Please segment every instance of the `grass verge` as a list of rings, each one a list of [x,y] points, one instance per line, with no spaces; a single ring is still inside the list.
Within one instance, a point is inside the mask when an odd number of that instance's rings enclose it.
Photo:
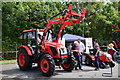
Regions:
[[[3,60],[5,61],[0,61],[0,63],[7,63],[16,62],[18,60]]]

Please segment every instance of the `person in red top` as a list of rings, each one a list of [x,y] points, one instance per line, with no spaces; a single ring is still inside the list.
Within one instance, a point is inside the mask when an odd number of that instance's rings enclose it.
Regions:
[[[75,66],[75,70],[79,70],[77,68],[78,66],[80,70],[84,70],[80,67],[82,67],[81,62],[81,57],[80,56],[82,55],[80,51],[80,46],[78,42],[79,41],[75,41],[73,47],[72,45],[71,53],[72,51],[75,58],[76,62],[77,60],[77,65]]]

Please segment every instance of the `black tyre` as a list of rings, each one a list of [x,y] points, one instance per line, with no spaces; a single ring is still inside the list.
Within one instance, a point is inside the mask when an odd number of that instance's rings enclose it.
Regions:
[[[27,70],[31,69],[32,67],[32,60],[31,56],[28,55],[27,51],[23,48],[21,48],[18,52],[17,58],[17,62],[20,69],[24,71]]]
[[[112,61],[108,63],[110,67],[114,67],[115,65],[116,64]]]
[[[90,57],[86,56],[85,60],[85,64],[89,66],[92,66],[92,59]]]
[[[99,62],[99,67],[102,69],[106,68],[106,64],[103,62]]]
[[[75,60],[76,59],[72,58],[70,59],[65,63],[62,64],[62,66],[64,70],[70,72],[74,69],[75,64]]]
[[[55,64],[53,59],[49,54],[45,54],[43,55],[42,55],[39,61],[38,65],[41,71],[43,76],[45,76],[49,77],[53,75],[55,71]]]

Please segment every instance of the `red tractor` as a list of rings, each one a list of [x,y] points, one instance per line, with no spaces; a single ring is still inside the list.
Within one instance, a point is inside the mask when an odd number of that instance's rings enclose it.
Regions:
[[[69,55],[66,48],[63,44],[59,43],[59,42],[62,38],[63,33],[66,25],[71,25],[80,23],[80,22],[84,17],[85,19],[86,9],[83,9],[82,13],[76,13],[72,11],[72,5],[70,4],[67,10],[65,10],[57,14],[49,19],[47,19],[47,23],[45,29],[35,29],[23,30],[22,33],[21,38],[23,41],[23,43],[20,47],[19,45],[18,52],[17,62],[18,64],[20,69],[24,71],[32,68],[32,63],[37,63],[42,73],[42,75],[46,76],[50,76],[54,74],[55,68],[55,66],[62,66],[62,68],[66,71],[72,71],[74,68],[75,62],[73,57]],[[60,27],[56,37],[54,39],[55,39],[53,42],[53,37],[52,35],[51,28],[52,24],[57,24],[59,23],[63,24]],[[62,17],[56,19],[52,19],[55,17],[61,14],[62,14],[63,14]],[[77,16],[77,20],[76,18]]]
[[[112,57],[109,53],[108,55],[107,48],[106,46],[105,46],[100,48],[102,49],[99,51],[99,67],[101,68],[105,68],[108,64],[110,67],[114,67],[115,65],[113,59],[112,61]],[[90,54],[87,55],[85,61],[86,65],[92,65],[90,66],[94,65],[95,67],[95,55],[97,50],[95,49],[90,49]]]

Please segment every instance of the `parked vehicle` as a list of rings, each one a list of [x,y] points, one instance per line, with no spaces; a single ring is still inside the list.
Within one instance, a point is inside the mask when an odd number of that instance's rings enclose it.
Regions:
[[[100,68],[105,68],[107,64],[108,65],[111,67],[114,67],[115,65],[113,59],[112,61],[112,57],[109,53],[108,55],[107,48],[108,47],[102,47],[100,48],[103,50],[99,51],[99,58]],[[95,65],[95,54],[97,50],[95,49],[90,49],[90,54],[87,55],[85,61],[86,65],[96,66]]]
[[[17,62],[18,64],[20,69],[24,71],[24,70],[28,70],[32,68],[32,63],[37,63],[41,71],[44,76],[51,76],[53,75],[55,70],[55,66],[62,66],[65,71],[72,71],[74,68],[75,63],[74,58],[70,55],[68,53],[66,49],[65,45],[61,44],[60,41],[62,38],[63,33],[66,25],[71,25],[79,23],[85,16],[86,12],[86,9],[83,9],[82,13],[76,13],[72,11],[72,5],[70,4],[67,10],[65,10],[57,14],[49,19],[47,19],[47,23],[45,28],[43,29],[35,29],[23,30],[22,33],[21,38],[23,41],[23,43],[20,47],[19,45],[18,52]],[[54,37],[55,40],[53,41],[53,37],[51,29],[51,25],[54,24],[58,24],[56,23],[60,23],[62,24],[59,29],[58,33],[55,34],[57,34],[56,37]],[[62,17],[54,19],[53,18],[59,15],[62,14]],[[75,19],[74,16],[78,16],[80,18]],[[72,16],[74,17],[71,17]]]

